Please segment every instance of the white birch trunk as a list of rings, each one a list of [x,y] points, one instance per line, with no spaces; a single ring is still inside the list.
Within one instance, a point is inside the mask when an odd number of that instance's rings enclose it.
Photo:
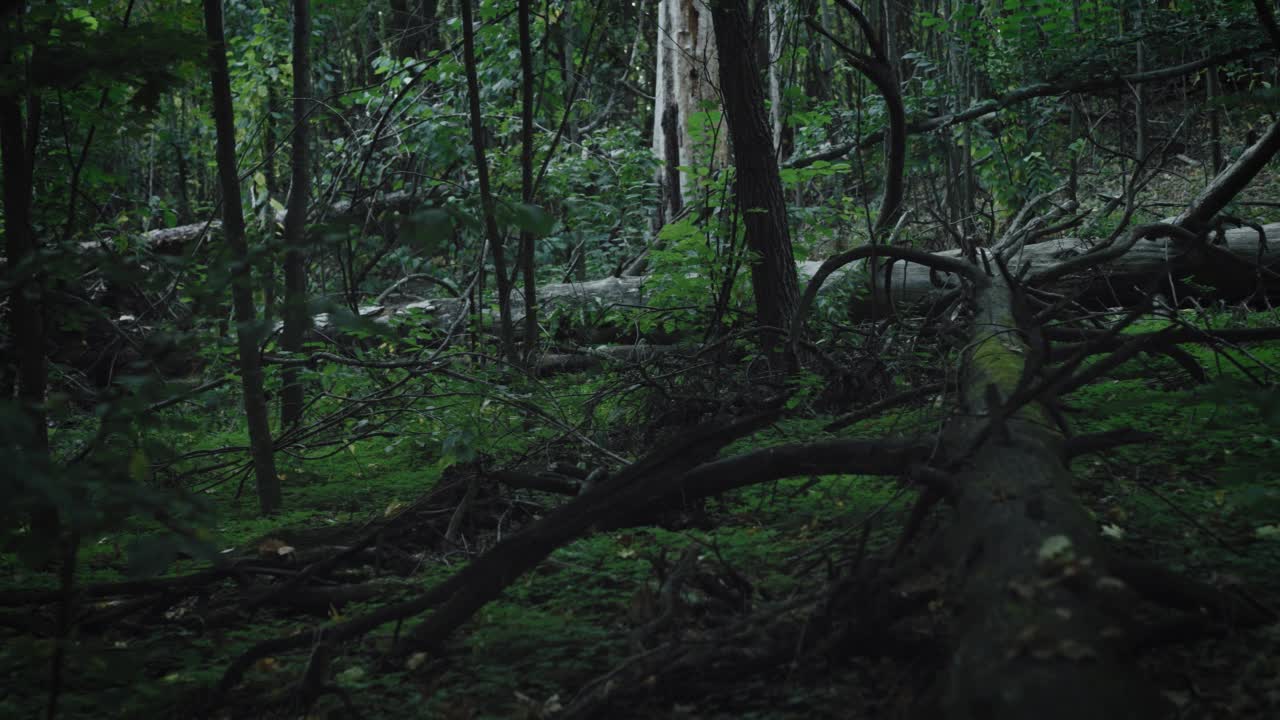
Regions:
[[[696,138],[690,129],[690,118],[704,111],[705,103],[720,106],[718,91],[712,83],[718,75],[718,59],[710,10],[705,0],[661,0],[659,5],[656,50],[657,70],[655,84],[653,151],[656,157],[665,161],[666,132],[662,124],[663,113],[668,104],[676,107],[679,138],[679,166],[721,168],[728,164],[727,128],[722,121],[706,125],[707,137]],[[688,199],[691,187],[689,173],[680,172],[680,195]],[[663,182],[666,176],[665,171],[660,171],[659,181]]]

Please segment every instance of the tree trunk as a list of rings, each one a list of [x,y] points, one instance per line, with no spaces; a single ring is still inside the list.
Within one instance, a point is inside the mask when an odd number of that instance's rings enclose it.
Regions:
[[[1095,299],[1112,306],[1115,295],[1135,291],[1155,276],[1169,274],[1174,278],[1195,277],[1206,279],[1214,272],[1209,258],[1170,239],[1163,238],[1139,242],[1123,254],[1091,272],[1056,281],[1051,289],[1057,293],[1080,294],[1083,302]],[[887,290],[881,281],[876,295],[858,299],[851,308],[856,315],[869,314],[873,303],[903,308],[909,308],[939,297],[947,290],[957,287],[947,275],[939,276],[920,264],[903,261],[888,266],[884,274],[889,278]],[[1010,259],[1009,270],[1016,275],[1025,269],[1032,275],[1063,259],[1083,256],[1095,248],[1095,241],[1082,238],[1063,237],[1026,246],[1016,257]],[[1280,261],[1280,250],[1271,243],[1260,251],[1259,236],[1253,228],[1237,228],[1224,231],[1222,250],[1236,259],[1230,269],[1238,271],[1243,263],[1259,262],[1266,267]],[[806,261],[799,264],[800,276],[811,277],[822,263],[818,261]],[[854,276],[865,271],[863,263],[852,263],[835,274]],[[1280,236],[1280,223],[1262,226],[1268,238]],[[961,250],[950,250],[936,253],[939,257],[960,258]],[[1240,284],[1238,289],[1243,296],[1252,290],[1252,285]]]
[[[311,95],[310,40],[311,24],[309,0],[294,0],[293,59],[293,138],[291,144],[291,185],[284,231],[285,249],[284,269],[285,289],[283,323],[280,345],[284,352],[300,352],[310,320],[307,303],[306,253],[306,224],[311,181],[309,161],[309,110]],[[291,427],[301,421],[304,407],[304,389],[295,370],[289,368],[282,375],[281,408],[280,413],[281,427]]]
[[[394,55],[400,59],[412,59],[416,54],[414,25],[417,16],[410,11],[408,0],[390,0],[390,31],[388,41]]]
[[[38,127],[28,134],[17,89],[22,84],[14,84],[13,94],[0,95],[0,162],[3,166],[4,204],[3,221],[7,269],[10,276],[8,320],[14,345],[12,357],[16,365],[12,372],[5,368],[4,395],[0,400],[10,400],[15,396],[31,427],[32,452],[44,459],[48,452],[48,437],[44,405],[47,386],[42,276],[31,214],[34,179],[34,140]],[[6,47],[0,57],[10,68],[10,53]],[[28,123],[35,123],[35,118],[28,118]]]
[[[565,2],[560,16],[561,63],[562,88],[564,93],[563,100],[566,114],[565,135],[569,142],[576,142],[577,124],[569,120],[568,113],[572,108],[575,83],[575,53],[574,36],[575,28],[572,2]]]
[[[280,196],[278,178],[276,173],[277,129],[274,115],[279,104],[279,98],[276,83],[268,83],[266,113],[263,125],[263,155],[264,197],[257,213],[263,237],[268,244],[272,244],[276,235],[275,211],[273,207],[273,200]],[[262,272],[263,300],[262,318],[268,325],[273,322],[276,310],[276,274],[274,264],[270,259],[275,258],[272,252]]]
[[[385,212],[410,212],[422,206],[424,202],[440,196],[429,194],[417,194],[402,190],[383,194],[354,203],[348,200],[341,200],[324,209],[323,218],[340,218],[358,222],[371,214]],[[222,221],[211,220],[148,231],[137,236],[137,242],[153,252],[174,255],[182,253],[190,243],[208,234],[217,234],[222,232]],[[111,245],[112,238],[107,237],[100,240],[82,242],[80,246],[85,252]],[[274,213],[274,223],[278,225],[287,224],[287,209]]]
[[[1135,98],[1134,112],[1135,116],[1135,155],[1139,163],[1143,162],[1150,150],[1145,84],[1139,84],[1134,88]],[[1139,35],[1136,50],[1136,71],[1140,74],[1146,71],[1146,44],[1141,36],[1145,31],[1145,15],[1143,5],[1145,0],[1138,0],[1134,8],[1134,28]]]
[[[31,224],[31,197],[33,181],[25,147],[25,134],[21,107],[16,96],[2,96],[0,100],[0,152],[3,162],[4,202],[4,227],[7,267],[16,277],[10,295],[12,299],[8,317],[14,345],[12,357],[16,360],[16,368],[7,384],[6,391],[16,391],[16,397],[31,426],[34,451],[43,456],[47,451],[47,431],[44,407],[47,377],[41,279],[36,258],[37,247]]]
[[[764,91],[755,51],[760,35],[758,24],[754,22],[747,0],[717,0],[712,10],[718,46],[734,54],[720,63],[721,90],[735,157],[735,194],[743,225],[746,244],[754,255],[751,261],[752,282],[760,324],[768,328],[787,328],[799,302],[799,291],[783,193],[768,119],[765,113]],[[765,348],[770,349],[779,338],[773,330],[765,333]]]
[[[281,504],[281,490],[275,467],[269,421],[263,385],[263,374],[258,344],[257,318],[253,299],[252,276],[236,161],[235,130],[230,80],[227,64],[221,0],[204,0],[204,7],[211,78],[218,172],[223,193],[224,232],[236,265],[232,275],[232,290],[243,392],[243,399],[260,506],[264,515],[279,511]]]
[[[1070,154],[1068,182],[1068,195],[1073,201],[1078,201],[1079,179],[1079,169],[1078,152],[1069,149]],[[1071,105],[1069,127],[1069,137],[1073,144],[1081,135],[1081,114],[1079,104],[1083,99],[1078,98],[1067,98]],[[1072,28],[1074,33],[1079,34],[1080,30],[1081,13],[1080,0],[1072,0]]]
[[[519,0],[518,13],[522,81],[521,94],[521,131],[522,151],[521,155],[522,199],[525,204],[532,204],[534,199],[534,91],[534,76],[531,34],[531,17],[530,0]],[[536,351],[538,343],[537,307],[533,233],[524,228],[520,235],[520,262],[523,279],[525,338],[525,355],[530,356]]]
[[[410,60],[424,57],[428,53],[439,49],[439,34],[436,16],[439,0],[419,0],[413,3],[408,0],[389,0],[388,14],[389,18],[386,45],[393,56],[401,60]]]
[[[464,62],[467,79],[472,143],[475,159],[485,232],[493,257],[500,316],[500,339],[503,356],[514,363],[516,357],[511,309],[511,296],[510,277],[507,273],[504,248],[504,240],[497,224],[494,199],[492,195],[485,152],[485,136],[484,123],[480,103],[475,50],[472,0],[461,0],[464,47]]]
[[[974,327],[961,370],[962,408],[950,431],[953,450],[970,458],[952,484],[958,491],[953,523],[942,544],[953,568],[958,600],[954,646],[942,697],[943,716],[950,720],[1003,720],[1161,717],[1161,699],[1138,677],[1136,665],[1122,650],[1129,638],[1101,608],[1118,605],[1125,594],[1124,585],[1107,571],[1097,529],[1071,491],[1071,477],[1064,464],[1063,439],[1045,409],[1035,401],[1004,418],[1002,405],[1015,395],[1024,377],[1026,358],[1034,356],[1021,331],[1014,293],[999,275],[976,294]]]
[[[783,136],[784,122],[782,81],[781,72],[782,44],[784,36],[786,13],[779,9],[777,0],[763,0],[767,5],[768,28],[766,57],[769,85],[769,110],[775,156],[780,158],[788,152],[783,146]]]
[[[1209,109],[1210,139],[1211,173],[1216,175],[1222,168],[1223,162],[1222,135],[1221,126],[1221,110],[1217,104],[1220,95],[1218,69],[1215,64],[1206,69],[1206,98]]]
[[[723,126],[719,124],[705,123],[703,142],[699,144],[690,129],[690,120],[697,114],[705,114],[706,103],[718,104],[718,96],[711,83],[718,73],[717,42],[706,0],[659,0],[656,47],[657,68],[655,94],[652,150],[655,156],[666,160],[669,143],[663,121],[669,105],[676,106],[677,140],[673,145],[680,150],[676,168],[709,167],[713,172],[727,164],[728,145]],[[690,201],[690,175],[679,170],[679,196],[687,205]],[[676,217],[669,200],[678,196],[672,191],[663,189],[669,201],[662,215],[668,219]],[[667,161],[668,169],[659,173],[658,181],[665,186],[671,163]]]
[[[421,0],[418,13],[423,33],[422,42],[422,48],[424,52],[434,52],[441,49],[439,26],[439,21],[437,17],[439,0]]]

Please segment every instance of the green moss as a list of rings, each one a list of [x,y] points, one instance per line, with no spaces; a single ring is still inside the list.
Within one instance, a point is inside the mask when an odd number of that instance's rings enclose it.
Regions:
[[[1010,339],[1009,334],[992,332],[976,342],[968,357],[969,368],[966,393],[985,393],[988,386],[994,385],[1003,400],[1013,395],[1026,370],[1026,347],[1019,341]],[[1019,414],[1025,419],[1045,427],[1050,427],[1048,415],[1038,401],[1024,405]]]

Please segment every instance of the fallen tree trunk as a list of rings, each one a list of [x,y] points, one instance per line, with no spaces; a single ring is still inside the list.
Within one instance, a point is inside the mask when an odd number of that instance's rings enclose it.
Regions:
[[[1064,441],[1044,408],[1035,401],[1004,415],[1028,371],[1024,363],[1031,354],[1017,329],[1011,288],[998,278],[976,294],[977,315],[962,375],[962,410],[950,428],[952,452],[969,458],[953,481],[958,493],[953,520],[943,543],[955,575],[957,630],[949,674],[942,696],[943,714],[951,720],[1106,717],[1163,718],[1161,698],[1137,675],[1136,666],[1123,652],[1131,633],[1121,620],[1103,613],[1103,608],[1122,606],[1127,593],[1124,583],[1108,574],[1097,528],[1074,497],[1064,459]]]
[[[407,212],[432,199],[432,195],[397,191],[355,201],[342,200],[330,205],[324,217],[331,219],[357,219],[368,213],[376,214],[386,211]],[[220,220],[211,219],[207,221],[143,232],[137,236],[137,242],[151,251],[162,254],[176,254],[206,234],[219,234],[223,226]],[[113,243],[113,238],[81,242],[82,249],[93,250]],[[274,213],[274,222],[282,228],[288,212],[282,209]]]
[[[539,287],[535,294],[544,321],[553,321],[558,313],[578,313],[592,311],[602,314],[615,307],[644,308],[644,277],[610,277],[602,279],[578,283],[549,284]],[[469,310],[468,301],[462,297],[426,300],[394,305],[378,305],[361,307],[360,316],[380,322],[386,322],[419,316],[432,326],[449,327]],[[520,326],[525,314],[524,296],[519,288],[512,288],[511,310],[514,328],[518,335],[521,330]],[[327,314],[315,318],[316,328],[330,325]]]
[[[1165,700],[1137,673],[1133,609],[1138,595],[1168,607],[1187,607],[1196,612],[1230,607],[1230,603],[1197,597],[1194,590],[1177,589],[1188,582],[1149,582],[1152,571],[1163,578],[1172,574],[1107,555],[1098,530],[1072,490],[1061,421],[1049,408],[1058,395],[1088,382],[1137,353],[1146,340],[1129,341],[1089,368],[1081,369],[1085,351],[1052,371],[1026,339],[1037,333],[1012,269],[1023,253],[1015,244],[983,260],[997,269],[988,282],[975,283],[973,327],[962,357],[960,407],[945,433],[949,456],[963,459],[954,480],[955,517],[943,538],[958,605],[953,654],[941,698],[942,714],[950,720],[1017,720],[1092,717],[1158,718],[1168,716]],[[1050,281],[1088,270],[1090,262],[1142,267],[1145,272],[1174,272],[1185,258],[1204,258],[1211,247],[1202,234],[1236,193],[1255,176],[1280,147],[1280,122],[1258,140],[1174,221],[1135,228],[1125,242],[1089,258],[1066,258],[1030,273],[1031,281]],[[1167,236],[1160,244],[1177,253],[1131,255],[1149,237]],[[1244,623],[1269,621],[1265,614],[1253,613]],[[1123,323],[1100,338],[1108,341],[1119,334]]]
[[[398,640],[392,654],[397,660],[423,650],[438,650],[447,637],[482,607],[557,548],[596,529],[617,528],[640,521],[672,499],[706,497],[749,484],[800,474],[908,474],[926,483],[920,508],[930,496],[950,498],[957,516],[942,539],[952,578],[951,606],[956,610],[954,654],[938,697],[943,715],[952,720],[1019,720],[1094,717],[1162,718],[1163,699],[1140,675],[1133,660],[1132,602],[1139,594],[1168,606],[1214,609],[1233,606],[1210,593],[1183,592],[1180,585],[1107,557],[1097,529],[1073,493],[1066,460],[1071,451],[1050,407],[1056,395],[1097,376],[1095,370],[1126,358],[1127,345],[1083,372],[1070,361],[1041,379],[1044,359],[1026,339],[1033,332],[1017,278],[1028,248],[1000,243],[999,252],[981,251],[983,262],[971,265],[898,248],[875,248],[876,253],[955,274],[966,282],[974,312],[959,377],[961,411],[953,415],[940,439],[831,441],[770,448],[714,461],[713,457],[725,445],[773,421],[775,412],[691,434],[629,466],[503,541],[443,582],[413,598],[327,627],[260,642],[230,664],[211,699],[216,706],[259,658],[320,643],[304,676],[303,693],[322,682],[330,648],[388,623],[435,611]],[[1202,241],[1187,218],[1213,217],[1224,195],[1210,191],[1174,224],[1135,228],[1125,245],[1090,255],[1086,263],[1064,258],[1028,274],[1056,281],[1062,268],[1081,273],[1092,263],[1111,262],[1148,236],[1177,238],[1178,257],[1193,255]],[[810,302],[824,280],[842,267],[825,263],[804,295]],[[1226,172],[1253,176],[1259,164],[1238,163]],[[837,257],[845,264],[871,252]],[[581,284],[562,297],[581,298]],[[1160,269],[1167,271],[1173,258],[1162,256]],[[1280,138],[1280,122],[1267,135]]]
[[[1091,268],[1089,272],[1066,277],[1046,288],[1060,293],[1118,292],[1159,275],[1193,278],[1212,275],[1217,268],[1211,258],[1167,236],[1153,240],[1143,240],[1103,266]],[[881,299],[890,299],[893,306],[911,306],[938,296],[940,289],[959,287],[954,279],[944,276],[939,278],[930,267],[909,261],[894,263],[887,272],[889,283]],[[1082,257],[1096,249],[1096,241],[1080,238],[1059,238],[1026,246],[1009,260],[1009,270],[1015,277],[1027,272],[1030,276],[1070,258]],[[1280,261],[1280,250],[1264,240],[1280,236],[1280,222],[1262,226],[1264,238],[1252,227],[1226,229],[1220,248],[1239,262],[1266,267]],[[857,275],[864,270],[865,261],[849,265],[836,273],[835,277]],[[801,264],[801,274],[812,276],[820,266],[821,262],[811,261]],[[956,259],[962,258],[959,249],[935,253],[940,257]],[[870,308],[871,298],[858,301],[858,308]],[[1247,295],[1251,288],[1239,287]]]
[[[1211,258],[1181,246],[1179,242],[1168,237],[1139,242],[1123,254],[1089,273],[1062,279],[1050,289],[1060,292],[1083,292],[1095,288],[1117,289],[1140,283],[1162,273],[1191,277],[1214,271]],[[612,277],[586,282],[543,285],[536,293],[547,314],[594,312],[601,316],[612,308],[644,308],[646,276],[636,277]],[[892,299],[892,306],[912,306],[938,296],[940,291],[960,286],[952,276],[940,276],[927,265],[902,260],[888,266],[889,288],[878,282],[882,302]],[[361,316],[383,322],[420,315],[431,325],[448,326],[467,310],[465,299],[443,298],[393,305],[377,305],[361,308]],[[1010,271],[1016,276],[1023,273],[1033,274],[1071,257],[1084,256],[1096,247],[1095,241],[1079,238],[1060,238],[1027,246],[1010,261]],[[1226,229],[1220,249],[1242,263],[1267,266],[1280,261],[1280,248],[1263,240],[1254,228]],[[818,294],[838,293],[840,279],[858,277],[865,271],[865,260],[845,265],[830,275],[836,282],[825,282]],[[513,322],[518,323],[525,316],[523,298],[517,287],[512,294]],[[822,261],[798,262],[798,270],[804,279],[812,278],[822,265]],[[1280,222],[1262,226],[1266,238],[1280,237]],[[869,311],[873,301],[865,297],[857,302],[853,311]],[[937,257],[957,260],[962,258],[959,250],[934,253]],[[316,317],[317,328],[329,325],[329,318],[324,315]],[[1246,294],[1251,288],[1240,287]]]

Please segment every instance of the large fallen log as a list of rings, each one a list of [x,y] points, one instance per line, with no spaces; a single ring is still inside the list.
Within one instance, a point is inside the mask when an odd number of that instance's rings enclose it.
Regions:
[[[405,191],[395,191],[356,201],[341,200],[330,205],[323,217],[328,220],[341,219],[355,220],[368,213],[381,213],[385,211],[406,212],[419,207],[433,198],[430,194],[416,193]],[[136,238],[136,242],[153,252],[164,254],[175,254],[207,234],[220,234],[222,224],[220,220],[212,219],[207,221],[142,232]],[[90,250],[113,244],[114,238],[109,238],[81,242],[82,249]],[[274,213],[274,222],[282,228],[288,212],[282,209]]]
[[[1179,277],[1194,277],[1214,269],[1210,258],[1171,237],[1141,241],[1104,265],[1091,268],[1088,273],[1064,277],[1049,289],[1064,293],[1104,289],[1116,291],[1132,285],[1141,284],[1153,276],[1167,273]],[[945,275],[940,277],[928,266],[903,260],[888,267],[888,295],[894,306],[910,306],[937,296],[940,288],[959,287],[955,279]],[[1071,258],[1082,257],[1098,248],[1098,241],[1084,238],[1059,238],[1028,245],[1008,260],[1010,271],[1016,276],[1036,273]],[[1219,248],[1242,263],[1270,266],[1280,261],[1280,250],[1268,240],[1280,237],[1280,222],[1261,226],[1265,239],[1252,227],[1225,229]],[[865,272],[866,260],[848,265],[832,274],[837,279]],[[822,265],[818,260],[799,264],[802,275],[812,277]],[[958,249],[935,253],[940,257],[958,259],[962,256]],[[828,282],[822,292],[832,292]],[[859,303],[864,307],[870,303],[870,298]]]
[[[537,288],[537,300],[545,322],[559,313],[570,313],[593,310],[600,314],[616,307],[644,308],[644,277],[609,277],[604,279],[575,283],[551,284]],[[366,306],[360,309],[360,316],[380,322],[417,317],[434,326],[449,327],[470,309],[466,298],[444,298],[418,301],[403,304]],[[513,324],[518,334],[521,330],[520,323],[524,316],[525,301],[520,288],[513,288],[511,302]],[[321,327],[329,324],[328,314],[316,317],[316,326]]]
[[[943,543],[954,571],[956,632],[949,676],[941,699],[945,718],[1001,719],[1106,717],[1149,718],[1163,717],[1159,696],[1137,675],[1136,666],[1123,652],[1132,632],[1123,620],[1108,616],[1103,608],[1123,606],[1128,589],[1106,569],[1098,530],[1075,498],[1064,462],[1063,438],[1043,406],[1033,401],[1002,417],[1024,378],[1026,358],[1031,355],[1016,322],[1011,288],[998,277],[975,295],[977,313],[962,373],[962,409],[951,426],[953,451],[970,457],[953,481],[958,493],[953,520]]]
[[[1153,275],[1169,273],[1190,277],[1211,270],[1211,258],[1168,237],[1140,241],[1117,258],[1087,273],[1063,278],[1050,288],[1060,292],[1082,291],[1094,286],[1114,290],[1149,280]],[[548,315],[592,311],[601,316],[612,308],[646,308],[645,289],[647,276],[633,277],[612,277],[584,282],[542,285],[538,290],[538,302]],[[894,307],[912,306],[939,295],[938,291],[958,287],[956,278],[923,264],[903,260],[888,266],[888,291],[880,282],[881,302],[890,298]],[[1025,246],[1008,261],[1013,275],[1033,274],[1074,257],[1083,257],[1098,246],[1095,240],[1080,238],[1060,238]],[[402,303],[361,307],[361,316],[383,322],[417,316],[430,325],[449,326],[468,308],[464,299],[445,298]],[[1279,246],[1263,240],[1255,228],[1226,229],[1219,248],[1243,264],[1268,266],[1280,261]],[[861,277],[865,270],[866,259],[845,265],[831,273],[830,281],[823,284],[818,294],[839,293],[841,279]],[[523,296],[517,287],[512,294],[513,323],[518,325],[524,314]],[[797,263],[802,279],[813,278],[824,262],[808,261]],[[1266,238],[1280,238],[1280,222],[1261,226]],[[936,252],[935,256],[955,260],[962,258],[959,250]],[[871,297],[863,298],[853,309],[870,309]],[[319,328],[330,324],[327,314],[315,318]]]
[[[986,260],[996,271],[971,294],[974,317],[960,372],[960,409],[946,430],[948,455],[964,458],[955,477],[954,518],[942,542],[952,572],[957,618],[952,657],[941,697],[942,715],[950,720],[1018,720],[1093,717],[1155,718],[1168,716],[1166,702],[1136,671],[1133,607],[1138,596],[1171,607],[1189,607],[1196,612],[1214,609],[1215,600],[1190,599],[1194,593],[1169,590],[1186,582],[1148,583],[1149,569],[1135,571],[1139,563],[1108,556],[1097,527],[1074,494],[1063,439],[1064,422],[1050,409],[1057,396],[1099,377],[1100,373],[1132,357],[1143,344],[1127,343],[1089,368],[1082,369],[1085,352],[1051,371],[1027,339],[1036,333],[1015,273],[1000,268],[1026,256],[1014,245]],[[1030,273],[1031,282],[1050,281],[1089,270],[1089,262],[1141,267],[1146,273],[1177,268],[1183,259],[1204,258],[1214,252],[1203,234],[1214,218],[1280,149],[1280,122],[1224,172],[1173,222],[1137,227],[1109,253],[1059,259],[1056,267],[1043,266]],[[1166,254],[1141,248],[1147,237],[1165,237]],[[1247,623],[1271,621],[1263,612],[1235,619]],[[1266,248],[1254,245],[1255,257]]]

